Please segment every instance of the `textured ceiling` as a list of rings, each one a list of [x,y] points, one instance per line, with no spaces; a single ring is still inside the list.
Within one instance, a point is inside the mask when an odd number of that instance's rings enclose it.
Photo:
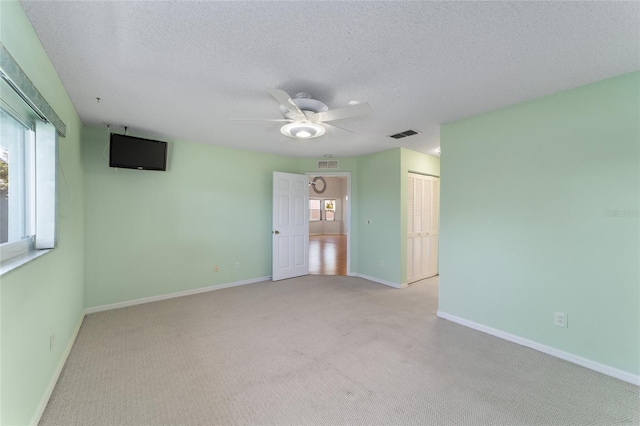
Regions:
[[[110,125],[120,131],[126,124],[133,133],[169,140],[184,140],[301,157],[360,155],[401,146],[432,155],[439,144],[439,128],[441,124],[640,69],[640,2],[256,2],[22,1],[24,7],[85,125]],[[368,117],[333,122],[356,133],[346,136],[331,133],[313,140],[295,140],[280,135],[278,123],[231,122],[230,118],[282,118],[277,102],[266,93],[267,88],[283,89],[291,95],[304,90],[333,109],[358,101],[368,101],[374,112]],[[412,128],[422,134],[397,140],[387,136]]]

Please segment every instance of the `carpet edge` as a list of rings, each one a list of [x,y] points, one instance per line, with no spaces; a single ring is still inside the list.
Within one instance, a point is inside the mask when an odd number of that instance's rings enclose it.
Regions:
[[[600,373],[635,385],[640,387],[640,376],[617,368],[581,357],[540,343],[530,340],[496,329],[438,310],[436,315],[438,317],[491,335],[538,351],[546,354],[572,363]]]
[[[215,285],[160,295],[142,298],[94,307],[84,309],[86,315],[104,311],[116,309],[163,300],[202,293],[221,289],[256,283],[269,280],[272,277],[266,276],[251,279]]]
[[[78,321],[63,355],[60,360],[43,395],[29,424],[33,426],[37,426],[40,421],[55,387],[69,355],[78,335],[85,316],[86,316],[86,310],[83,310]]]

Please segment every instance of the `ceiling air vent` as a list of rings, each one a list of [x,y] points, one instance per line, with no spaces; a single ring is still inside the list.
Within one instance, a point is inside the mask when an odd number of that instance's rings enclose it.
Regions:
[[[340,166],[338,160],[321,160],[323,161],[318,161],[317,169],[336,169]]]
[[[413,130],[408,130],[403,132],[388,136],[395,139],[398,139],[406,137],[415,135],[420,133],[420,132]]]

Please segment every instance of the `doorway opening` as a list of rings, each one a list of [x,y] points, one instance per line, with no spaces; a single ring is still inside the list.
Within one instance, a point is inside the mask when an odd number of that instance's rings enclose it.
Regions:
[[[316,172],[309,172],[309,222],[309,273],[315,275],[350,275],[350,240],[351,218],[351,177],[349,172],[325,172],[320,174]]]

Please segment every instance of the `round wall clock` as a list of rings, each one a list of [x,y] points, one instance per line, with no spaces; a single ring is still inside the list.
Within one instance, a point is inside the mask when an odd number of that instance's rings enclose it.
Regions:
[[[314,191],[318,194],[322,194],[326,189],[326,180],[321,176],[317,176],[311,181],[313,182],[312,186]]]

